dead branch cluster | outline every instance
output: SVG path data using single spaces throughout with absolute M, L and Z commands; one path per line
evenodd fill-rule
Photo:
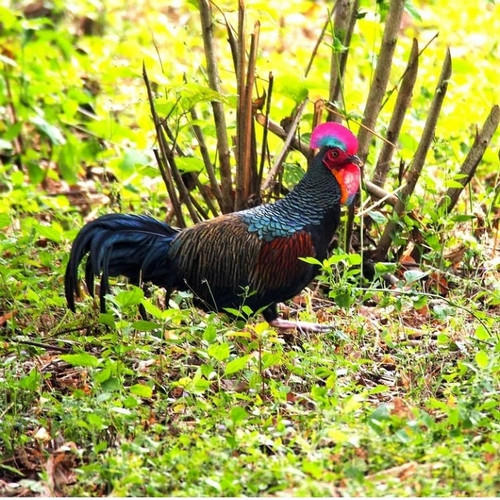
M 266 88 L 256 95 L 256 71 L 260 24 L 256 22 L 248 36 L 245 4 L 239 0 L 237 30 L 231 26 L 224 13 L 218 13 L 224 24 L 233 60 L 238 96 L 235 138 L 229 138 L 224 105 L 219 99 L 211 103 L 217 139 L 217 166 L 212 163 L 201 128 L 196 124 L 197 112 L 194 106 L 190 112 L 194 122 L 192 129 L 201 153 L 210 187 L 202 185 L 196 173 L 182 174 L 176 164 L 176 157 L 184 155 L 176 140 L 176 133 L 156 111 L 151 85 L 145 67 L 144 76 L 159 146 L 155 152 L 162 177 L 166 185 L 171 204 L 169 219 L 174 219 L 179 226 L 186 226 L 183 204 L 194 223 L 217 214 L 246 208 L 278 195 L 283 191 L 280 185 L 284 163 L 290 150 L 300 151 L 307 159 L 312 155 L 308 145 L 296 135 L 303 112 L 309 103 L 307 98 L 296 107 L 292 116 L 277 123 L 271 119 L 273 80 L 272 73 L 268 75 Z M 408 200 L 413 194 L 423 171 L 452 72 L 452 58 L 447 50 L 418 146 L 408 168 L 401 162 L 399 166 L 400 187 L 391 192 L 384 187 L 393 167 L 400 132 L 410 106 L 420 60 L 426 47 L 420 50 L 415 38 L 406 67 L 395 88 L 388 89 L 394 51 L 397 44 L 404 8 L 404 0 L 391 1 L 379 52 L 358 135 L 360 157 L 365 163 L 375 136 L 383 141 L 369 179 L 365 168 L 363 186 L 369 197 L 359 214 L 369 219 L 361 227 L 370 227 L 369 212 L 386 204 L 394 216 L 389 216 L 379 240 L 371 251 L 370 258 L 376 261 L 385 261 L 398 227 L 397 219 L 406 213 Z M 332 49 L 329 94 L 327 99 L 315 102 L 312 127 L 322 121 L 351 121 L 343 103 L 343 82 L 348 66 L 349 46 L 359 12 L 359 0 L 338 0 L 327 18 L 305 71 L 305 77 L 313 65 L 316 52 L 329 32 L 340 45 L 342 50 Z M 495 104 L 479 130 L 457 176 L 460 187 L 453 187 L 443 194 L 437 208 L 451 212 L 463 190 L 471 180 L 499 123 L 500 109 Z M 213 6 L 210 0 L 199 0 L 208 85 L 214 92 L 222 92 L 215 39 Z M 383 137 L 375 132 L 380 112 L 393 92 L 397 93 L 391 118 Z M 283 148 L 272 159 L 267 144 L 269 132 L 283 139 Z M 350 246 L 358 200 L 349 213 L 346 245 Z M 263 127 L 260 151 L 258 146 L 256 123 Z M 199 203 L 200 195 L 208 210 Z M 196 186 L 198 194 L 192 192 Z

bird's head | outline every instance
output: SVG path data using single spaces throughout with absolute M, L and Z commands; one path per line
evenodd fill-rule
M 320 154 L 323 163 L 335 177 L 341 189 L 341 203 L 350 204 L 353 200 L 359 188 L 360 180 L 360 171 L 361 161 L 356 155 L 358 146 L 358 142 L 353 133 L 341 124 L 333 122 L 327 122 L 317 126 L 312 132 L 310 144 L 311 148 L 315 149 L 320 148 Z

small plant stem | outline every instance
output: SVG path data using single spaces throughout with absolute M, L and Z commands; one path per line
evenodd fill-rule
M 194 223 L 200 222 L 200 219 L 191 199 L 190 194 L 183 180 L 176 163 L 173 149 L 169 147 L 165 137 L 165 133 L 170 137 L 175 139 L 173 135 L 165 121 L 163 121 L 161 125 L 161 139 L 159 135 L 158 137 L 160 145 L 163 143 L 162 153 L 166 158 L 172 177 L 179 192 L 180 198 L 179 203 L 185 203 L 191 218 Z
M 329 24 L 330 24 L 331 18 L 336 10 L 337 6 L 339 0 L 337 0 L 334 5 L 332 10 L 329 14 L 324 24 L 321 32 L 317 40 L 306 68 L 304 75 L 306 79 L 312 66 L 320 45 L 324 37 Z
M 258 178 L 259 194 L 261 191 L 261 187 L 263 175 L 264 167 L 266 160 L 268 129 L 269 131 L 269 120 L 271 105 L 271 101 L 274 81 L 274 77 L 271 71 L 269 74 L 268 93 L 267 91 L 266 107 L 264 117 L 262 145 L 260 162 L 258 174 Z

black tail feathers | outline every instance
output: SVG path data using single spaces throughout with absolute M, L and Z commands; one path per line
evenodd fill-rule
M 150 282 L 167 288 L 175 271 L 169 269 L 168 254 L 169 247 L 179 230 L 171 227 L 167 224 L 147 216 L 141 215 L 109 214 L 101 217 L 85 225 L 78 234 L 73 244 L 65 275 L 65 296 L 70 309 L 75 311 L 75 295 L 80 296 L 78 281 L 78 267 L 85 255 L 89 254 L 85 269 L 85 277 L 88 290 L 93 296 L 94 292 L 94 277 L 101 275 L 100 298 L 101 311 L 105 312 L 105 302 L 104 297 L 109 291 L 109 277 L 122 275 L 129 278 L 135 285 L 140 282 Z

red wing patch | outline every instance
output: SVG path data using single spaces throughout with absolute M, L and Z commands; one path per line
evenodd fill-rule
M 307 232 L 303 231 L 299 231 L 288 237 L 278 237 L 269 242 L 264 243 L 259 253 L 256 266 L 252 275 L 251 281 L 257 290 L 275 290 L 286 288 L 293 287 L 294 283 L 306 273 L 310 265 L 298 259 L 301 257 L 315 256 L 315 251 L 311 235 Z

